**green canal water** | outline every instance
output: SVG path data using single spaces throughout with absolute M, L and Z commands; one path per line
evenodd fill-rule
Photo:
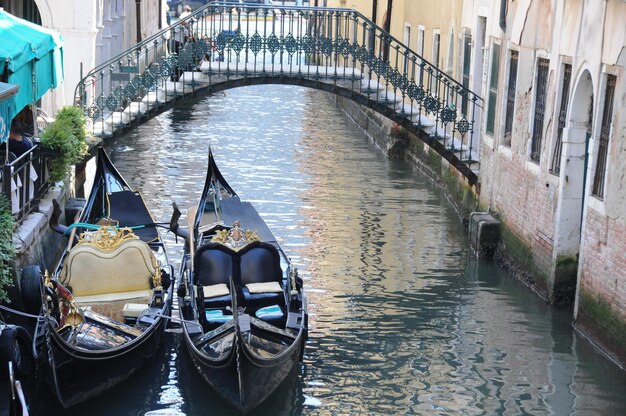
M 570 310 L 552 308 L 491 263 L 474 261 L 461 221 L 442 192 L 405 162 L 388 160 L 336 107 L 330 95 L 289 86 L 258 86 L 227 91 L 168 111 L 113 142 L 111 159 L 136 189 L 140 189 L 158 221 L 168 221 L 173 200 L 183 207 L 195 205 L 202 190 L 209 144 L 225 177 L 241 197 L 253 203 L 300 270 L 309 298 L 310 327 L 304 362 L 273 397 L 253 414 L 279 415 L 626 415 L 626 374 L 572 331 Z M 212 415 L 234 414 L 197 376 L 175 334 L 168 334 L 163 348 L 154 363 L 101 398 L 67 411 L 58 409 L 44 391 L 36 396 L 31 415 L 138 415 L 160 410 L 159 414 Z M 183 248 L 168 234 L 170 257 L 178 264 Z

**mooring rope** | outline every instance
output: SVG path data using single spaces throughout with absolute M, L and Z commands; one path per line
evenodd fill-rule
M 3 305 L 0 305 L 0 309 L 4 310 L 8 312 L 26 317 L 35 319 L 39 319 L 40 315 L 35 315 L 20 311 L 13 309 Z

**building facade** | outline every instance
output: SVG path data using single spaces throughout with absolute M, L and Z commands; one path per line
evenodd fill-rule
M 380 25 L 385 26 L 385 14 L 391 4 L 390 33 L 426 59 L 434 63 L 485 100 L 480 119 L 480 207 L 500 219 L 502 226 L 501 250 L 520 266 L 524 280 L 540 294 L 555 303 L 575 303 L 576 322 L 608 343 L 610 349 L 626 352 L 626 161 L 625 117 L 626 99 L 626 2 L 619 0 L 516 0 L 419 1 L 389 0 L 368 1 L 334 0 L 328 6 L 354 8 Z
M 64 81 L 62 86 L 43 96 L 41 106 L 48 114 L 53 115 L 56 109 L 64 105 L 70 105 L 74 102 L 75 89 L 81 78 L 81 65 L 83 74 L 124 51 L 133 45 L 157 32 L 166 25 L 166 0 L 0 0 L 0 6 L 9 13 L 57 31 L 61 34 L 64 42 Z
M 626 190 L 624 186 L 626 167 L 623 157 L 626 144 L 624 112 L 626 96 L 625 68 L 626 64 L 626 3 L 620 0 L 534 1 L 499 1 L 476 0 L 464 2 L 463 24 L 474 38 L 484 33 L 484 56 L 471 59 L 483 59 L 482 72 L 473 71 L 472 76 L 485 100 L 481 146 L 481 204 L 500 217 L 505 229 L 504 242 L 531 273 L 530 279 L 553 303 L 574 297 L 577 322 L 601 330 L 611 343 L 617 343 L 626 351 L 626 250 Z

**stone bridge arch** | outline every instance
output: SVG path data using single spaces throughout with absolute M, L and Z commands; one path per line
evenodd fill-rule
M 329 8 L 257 6 L 253 7 L 237 4 L 211 3 L 113 59 L 90 71 L 76 88 L 76 103 L 82 107 L 91 123 L 94 134 L 108 136 L 148 119 L 187 98 L 248 85 L 271 84 L 290 84 L 321 90 L 348 98 L 385 116 L 412 132 L 453 165 L 466 177 L 470 185 L 475 185 L 478 179 L 474 169 L 479 158 L 474 129 L 483 102 L 480 98 L 354 10 Z

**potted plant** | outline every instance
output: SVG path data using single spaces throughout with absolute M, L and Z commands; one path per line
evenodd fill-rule
M 72 166 L 82 161 L 87 152 L 86 135 L 86 121 L 83 113 L 80 108 L 72 106 L 65 106 L 59 110 L 55 120 L 47 126 L 40 136 L 42 146 L 54 152 L 57 156 L 51 161 L 50 168 L 50 181 L 54 183 L 67 178 L 71 171 Z

